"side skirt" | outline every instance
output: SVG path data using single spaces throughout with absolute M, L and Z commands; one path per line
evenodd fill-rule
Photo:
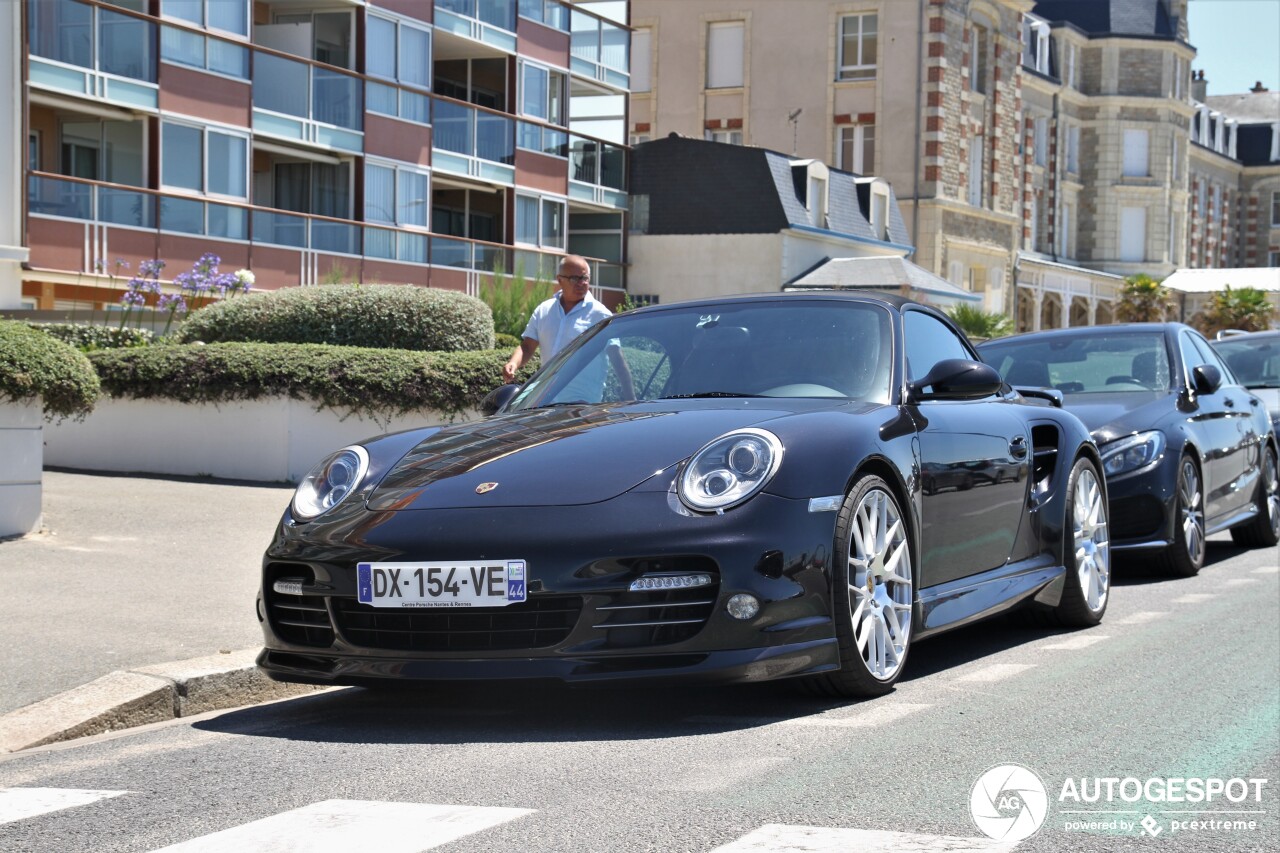
M 917 639 L 970 623 L 1007 610 L 1031 597 L 1051 606 L 1060 600 L 1066 573 L 1065 567 L 1056 564 L 1046 554 L 1028 560 L 1010 564 L 987 572 L 920 590 L 917 602 Z

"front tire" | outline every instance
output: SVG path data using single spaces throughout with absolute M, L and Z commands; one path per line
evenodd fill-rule
M 1174 541 L 1163 554 L 1164 567 L 1169 573 L 1182 577 L 1190 577 L 1198 574 L 1204 563 L 1206 547 L 1203 489 L 1199 469 L 1191 455 L 1183 455 L 1180 461 L 1175 510 Z
M 1247 524 L 1230 529 L 1233 540 L 1237 545 L 1250 548 L 1273 547 L 1280 542 L 1280 477 L 1275 450 L 1269 446 L 1264 449 L 1264 460 L 1256 497 L 1257 515 Z
M 1102 488 L 1102 477 L 1091 461 L 1081 458 L 1075 463 L 1068 481 L 1067 504 L 1064 532 L 1064 555 L 1067 568 L 1067 575 L 1061 602 L 1051 612 L 1052 619 L 1061 625 L 1072 627 L 1092 627 L 1100 622 L 1108 604 L 1111 575 L 1111 567 L 1107 501 Z
M 882 695 L 890 691 L 904 669 L 914 627 L 914 572 L 908 529 L 897 499 L 888 484 L 876 475 L 865 475 L 857 481 L 841 507 L 836 525 L 831 605 L 841 664 L 841 670 L 812 677 L 807 685 L 817 693 L 845 697 L 866 697 Z

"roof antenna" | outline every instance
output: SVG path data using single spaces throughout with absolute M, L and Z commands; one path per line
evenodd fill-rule
M 797 151 L 798 117 L 803 113 L 803 108 L 798 108 L 788 115 L 787 119 L 793 126 L 793 157 L 797 155 Z

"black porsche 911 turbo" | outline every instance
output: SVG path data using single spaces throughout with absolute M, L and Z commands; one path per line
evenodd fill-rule
M 525 386 L 498 389 L 494 415 L 480 421 L 380 436 L 331 454 L 301 482 L 265 556 L 258 610 L 266 641 L 258 663 L 275 680 L 376 686 L 398 680 L 547 678 L 578 682 L 649 678 L 742 681 L 804 676 L 817 691 L 842 696 L 883 694 L 900 678 L 912 641 L 1019 606 L 1063 626 L 1099 623 L 1109 602 L 1110 565 L 1106 491 L 1100 454 L 1080 420 L 1054 405 L 1051 393 L 1034 400 L 1011 391 L 945 316 L 900 297 L 795 293 L 728 298 L 651 307 L 610 317 L 553 358 Z M 961 481 L 964 489 L 924 487 Z
M 1027 333 L 980 344 L 980 353 L 1014 387 L 1054 388 L 1064 394 L 1064 407 L 1085 421 L 1101 451 L 1110 499 L 1112 549 L 1158 552 L 1167 569 L 1180 576 L 1195 575 L 1204 564 L 1207 535 L 1229 528 L 1236 543 L 1251 547 L 1274 547 L 1280 537 L 1280 481 L 1277 477 L 1277 446 L 1265 404 L 1238 383 L 1230 368 L 1198 332 L 1180 323 L 1137 323 Z

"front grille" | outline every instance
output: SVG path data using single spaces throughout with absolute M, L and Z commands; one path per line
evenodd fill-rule
M 453 652 L 544 648 L 563 642 L 575 626 L 583 605 L 581 595 L 533 595 L 527 601 L 498 608 L 442 608 L 396 609 L 377 608 L 346 598 L 331 599 L 338 630 L 351 644 L 367 648 L 402 651 L 428 651 Z
M 1142 495 L 1117 499 L 1109 501 L 1110 517 L 1110 533 L 1112 541 L 1150 538 L 1157 535 L 1164 521 L 1164 510 L 1160 501 L 1150 496 Z
M 599 620 L 594 627 L 606 631 L 606 647 L 627 648 L 675 643 L 692 638 L 703 628 L 711 614 L 718 594 L 718 584 L 707 586 L 683 589 L 630 592 L 617 595 L 611 603 L 595 608 Z
M 309 566 L 298 564 L 273 563 L 268 566 L 264 576 L 263 594 L 267 610 L 267 615 L 273 630 L 280 639 L 292 644 L 315 647 L 328 647 L 333 644 L 334 634 L 324 597 L 319 595 L 295 595 L 276 592 L 273 586 L 276 580 L 296 581 L 307 587 L 314 583 L 314 573 Z

